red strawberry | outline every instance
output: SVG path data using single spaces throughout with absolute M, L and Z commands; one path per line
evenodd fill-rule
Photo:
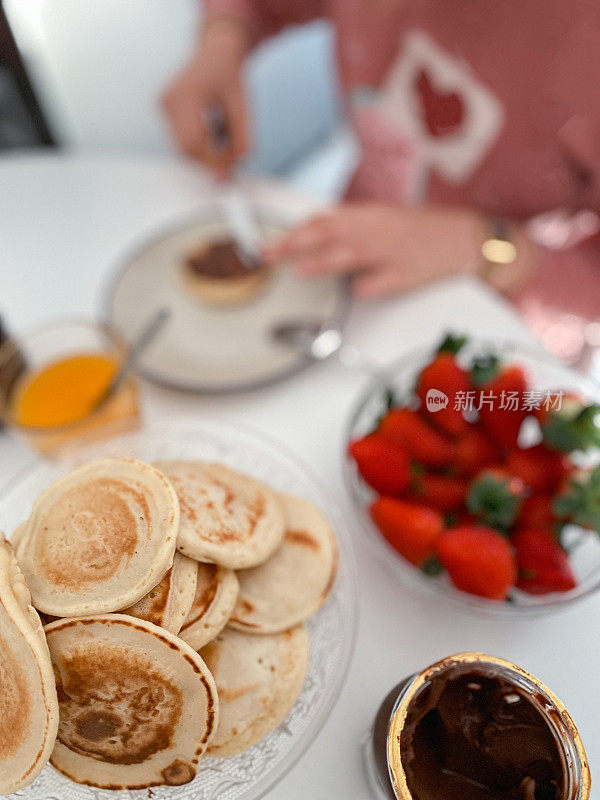
M 518 522 L 520 526 L 528 528 L 542 528 L 551 530 L 557 521 L 557 518 L 553 508 L 554 499 L 552 495 L 539 494 L 535 494 L 524 500 L 518 518 Z
M 351 443 L 349 447 L 349 452 L 355 460 L 360 474 L 365 481 L 380 494 L 399 494 L 408 487 L 410 479 L 409 459 L 403 449 L 395 443 L 377 433 L 373 433 Z
M 482 471 L 471 483 L 466 497 L 466 506 L 469 511 L 487 525 L 505 530 L 511 527 L 517 517 L 520 507 L 525 495 L 525 487 L 521 479 L 500 468 L 493 468 Z
M 468 487 L 467 481 L 461 478 L 431 473 L 416 473 L 411 480 L 411 490 L 420 503 L 430 505 L 442 512 L 448 512 L 460 509 L 464 505 L 466 492 Z
M 545 594 L 551 592 L 564 592 L 572 590 L 576 585 L 576 580 L 572 572 L 567 555 L 550 532 L 543 529 L 528 529 L 519 530 L 512 539 L 516 551 L 519 574 L 517 586 L 524 591 L 533 594 Z
M 492 529 L 480 526 L 465 526 L 448 529 L 442 534 L 437 543 L 437 554 L 455 586 L 463 591 L 494 600 L 504 600 L 517 579 L 517 568 L 513 548 L 508 540 Z
M 470 477 L 482 469 L 498 462 L 499 456 L 498 449 L 489 436 L 477 427 L 471 425 L 465 432 L 458 437 L 455 443 L 455 457 L 452 464 L 453 468 L 458 474 Z
M 499 444 L 508 447 L 514 447 L 517 443 L 518 437 L 522 423 L 528 413 L 524 403 L 524 395 L 528 387 L 526 375 L 520 366 L 513 365 L 502 368 L 495 357 L 476 360 L 471 375 L 473 383 L 479 389 L 477 405 L 481 421 Z
M 571 465 L 567 458 L 561 453 L 549 450 L 543 443 L 527 449 L 515 449 L 509 455 L 505 463 L 506 469 L 512 474 L 520 478 L 528 488 L 535 492 L 546 492 L 551 493 L 556 491 L 569 473 Z
M 466 399 L 466 393 L 470 388 L 469 375 L 458 363 L 455 356 L 464 343 L 464 338 L 458 339 L 448 337 L 441 345 L 436 356 L 421 372 L 417 381 L 416 391 L 421 401 L 423 410 L 437 426 L 447 433 L 454 435 L 459 434 L 467 429 L 468 423 L 463 416 L 461 404 Z M 428 396 L 431 404 L 431 398 L 439 397 L 445 402 L 444 406 L 428 408 Z
M 437 467 L 448 465 L 453 459 L 454 455 L 453 443 L 428 424 L 417 412 L 407 408 L 392 408 L 381 421 L 378 430 L 383 435 L 400 444 L 413 459 L 428 466 Z
M 433 555 L 436 543 L 443 530 L 443 520 L 442 515 L 431 509 L 423 506 L 413 505 L 394 498 L 384 497 L 377 499 L 372 505 L 370 510 L 371 516 L 378 528 L 391 545 L 406 559 L 417 566 L 422 566 Z

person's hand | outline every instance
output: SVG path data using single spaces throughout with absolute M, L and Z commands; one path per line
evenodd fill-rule
M 270 264 L 285 259 L 293 262 L 301 274 L 306 276 L 349 273 L 353 275 L 352 285 L 356 294 L 363 297 L 383 296 L 410 289 L 424 283 L 458 272 L 477 272 L 481 263 L 480 249 L 485 229 L 484 222 L 477 212 L 468 209 L 430 206 L 414 207 L 367 202 L 344 204 L 295 228 L 281 240 L 266 248 L 265 257 Z M 504 283 L 512 283 L 523 268 L 518 261 L 509 266 L 503 277 Z
M 175 77 L 163 94 L 161 101 L 169 121 L 177 145 L 187 155 L 206 164 L 220 176 L 226 175 L 234 164 L 248 149 L 248 126 L 242 78 L 242 65 L 249 48 L 249 37 L 243 23 L 225 18 L 215 18 L 205 26 L 198 49 Z M 216 109 L 224 115 L 228 142 L 224 143 L 216 140 L 208 122 Z

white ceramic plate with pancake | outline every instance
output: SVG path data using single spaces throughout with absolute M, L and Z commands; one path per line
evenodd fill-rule
M 351 656 L 356 626 L 356 594 L 355 571 L 350 536 L 342 515 L 321 484 L 306 467 L 277 443 L 244 427 L 205 425 L 196 427 L 184 423 L 160 429 L 131 433 L 91 447 L 74 451 L 60 463 L 41 463 L 29 471 L 0 497 L 0 530 L 11 532 L 26 518 L 36 497 L 55 480 L 75 467 L 98 458 L 129 455 L 147 461 L 179 459 L 218 461 L 267 483 L 279 490 L 300 495 L 320 508 L 333 526 L 339 542 L 339 568 L 335 587 L 327 602 L 306 624 L 310 639 L 310 660 L 306 680 L 299 699 L 286 719 L 277 729 L 242 754 L 227 758 L 205 758 L 194 782 L 178 787 L 160 787 L 152 789 L 152 797 L 159 800 L 259 800 L 274 786 L 299 758 L 323 726 L 341 689 Z M 34 784 L 10 797 L 31 800 L 148 800 L 147 790 L 120 792 L 90 788 L 73 783 L 50 767 L 46 767 Z
M 283 323 L 308 320 L 323 322 L 332 320 L 341 325 L 346 316 L 349 300 L 346 282 L 337 277 L 327 276 L 311 279 L 300 278 L 290 265 L 282 264 L 273 269 L 263 288 L 246 302 L 228 306 L 214 306 L 201 302 L 190 292 L 182 278 L 182 268 L 187 256 L 208 243 L 228 238 L 227 227 L 222 214 L 213 201 L 205 204 L 193 218 L 174 223 L 170 228 L 141 243 L 124 261 L 109 289 L 106 310 L 107 320 L 128 343 L 142 326 L 160 308 L 166 307 L 172 312 L 169 320 L 140 360 L 139 371 L 153 382 L 183 390 L 216 393 L 242 390 L 269 384 L 293 374 L 311 362 L 271 336 L 271 330 Z M 256 217 L 266 240 L 279 236 L 296 221 L 281 208 L 272 205 L 253 203 Z

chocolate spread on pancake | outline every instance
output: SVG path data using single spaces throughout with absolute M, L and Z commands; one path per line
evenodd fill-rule
M 248 276 L 248 269 L 238 255 L 232 241 L 221 241 L 214 243 L 207 249 L 197 254 L 192 255 L 187 258 L 186 264 L 189 270 L 199 277 L 205 277 L 215 279 L 227 279 L 244 277 Z
M 465 673 L 450 670 L 434 677 L 410 703 L 400 739 L 400 752 L 409 790 L 414 800 L 527 800 L 566 800 L 565 768 L 560 750 L 549 723 L 533 698 L 524 689 L 498 676 L 474 669 Z

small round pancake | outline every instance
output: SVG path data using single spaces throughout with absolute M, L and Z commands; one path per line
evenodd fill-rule
M 179 519 L 179 507 L 175 491 L 164 475 L 150 465 L 128 458 L 101 460 L 77 469 L 48 488 L 34 504 L 24 536 L 19 535 L 19 562 L 31 591 L 35 607 L 46 614 L 63 617 L 120 610 L 138 601 L 160 581 L 173 562 Z
M 11 535 L 9 540 L 14 552 L 18 560 L 19 556 L 19 549 L 22 544 L 26 538 L 28 528 L 27 527 L 27 520 L 18 526 Z
M 11 547 L 12 547 L 18 563 L 20 558 L 19 552 L 25 540 L 27 531 L 27 521 L 19 525 L 11 535 L 9 540 Z M 45 614 L 36 609 L 42 625 L 45 625 L 55 620 L 57 618 L 50 615 Z
M 218 721 L 218 700 L 214 681 L 202 659 L 187 645 L 171 634 L 148 622 L 123 615 L 110 614 L 54 621 L 45 630 L 57 680 L 60 715 L 58 736 L 51 760 L 52 766 L 75 782 L 107 789 L 141 789 L 163 784 L 176 785 L 187 783 L 195 777 L 200 759 L 213 735 Z
M 337 547 L 335 537 L 328 522 L 318 509 L 303 499 L 289 494 L 280 494 L 279 498 L 283 507 L 287 530 L 283 544 L 269 560 L 260 566 L 237 573 L 240 587 L 237 603 L 228 625 L 236 629 L 257 634 L 280 633 L 310 617 L 325 601 L 333 585 L 337 568 Z
M 199 652 L 215 678 L 220 700 L 220 721 L 208 755 L 222 757 L 235 755 L 244 751 L 276 728 L 285 718 L 297 700 L 305 680 L 309 653 L 309 638 L 303 625 L 282 633 L 269 636 L 254 636 L 227 628 Z
M 11 547 L 0 534 L 0 795 L 8 795 L 31 783 L 48 762 L 56 739 L 59 713 L 55 682 L 50 656 L 39 617 L 31 605 L 31 598 Z
M 172 482 L 179 499 L 181 515 L 177 547 L 183 554 L 202 562 L 215 563 L 233 569 L 249 568 L 264 562 L 281 544 L 285 531 L 283 513 L 275 493 L 259 482 L 219 464 L 178 461 L 162 462 L 155 464 Z
M 158 584 L 146 595 L 133 605 L 122 611 L 122 613 L 146 620 L 177 635 L 189 614 L 193 604 L 196 592 L 198 568 L 198 563 L 179 553 L 175 552 L 173 565 Z
M 263 288 L 271 273 L 267 268 L 261 267 L 247 271 L 246 275 L 218 278 L 196 274 L 184 262 L 180 273 L 183 285 L 189 294 L 194 300 L 214 306 L 230 306 L 246 302 L 254 297 Z
M 223 629 L 230 617 L 235 605 L 239 588 L 238 580 L 234 571 L 212 564 L 197 563 L 197 583 L 196 592 L 190 613 L 179 633 L 180 638 L 187 642 L 194 650 L 198 650 L 211 641 Z

